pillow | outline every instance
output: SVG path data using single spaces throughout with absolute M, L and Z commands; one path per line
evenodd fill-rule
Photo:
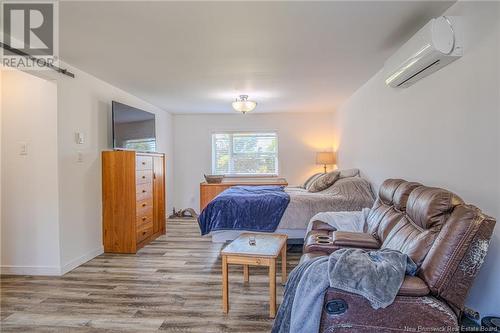
M 359 176 L 359 169 L 355 168 L 351 169 L 340 170 L 340 174 L 339 178 L 343 178 L 354 177 Z
M 317 192 L 322 191 L 328 188 L 333 185 L 338 178 L 339 178 L 340 172 L 336 171 L 334 171 L 324 174 L 315 180 L 311 185 L 308 190 L 310 192 Z
M 325 174 L 323 173 L 316 173 L 309 177 L 304 183 L 302 187 L 305 189 L 309 189 L 309 188 L 316 179 L 321 176 Z

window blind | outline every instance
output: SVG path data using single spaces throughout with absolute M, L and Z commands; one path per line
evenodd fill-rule
M 274 132 L 247 132 L 237 133 L 228 132 L 226 133 L 214 133 L 212 136 L 212 174 L 237 175 L 278 175 L 278 149 L 277 134 Z

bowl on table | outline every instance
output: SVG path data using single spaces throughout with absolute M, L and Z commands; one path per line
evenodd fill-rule
M 204 175 L 204 177 L 207 183 L 212 184 L 216 184 L 221 183 L 224 177 L 224 175 Z

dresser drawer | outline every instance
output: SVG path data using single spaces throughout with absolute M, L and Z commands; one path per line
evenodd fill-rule
M 136 200 L 139 201 L 147 199 L 152 198 L 152 194 L 153 188 L 152 183 L 145 183 L 141 184 L 137 184 L 136 187 Z
M 136 219 L 136 224 L 137 228 L 142 228 L 147 225 L 149 225 L 153 226 L 153 211 L 152 209 L 149 211 L 144 211 L 143 214 L 137 214 Z
M 153 174 L 152 170 L 137 170 L 136 173 L 136 184 L 138 184 L 151 183 L 153 178 Z
M 151 226 L 144 226 L 146 227 L 139 228 L 137 231 L 137 243 L 139 243 L 143 241 L 147 238 L 153 234 L 153 227 Z
M 136 170 L 152 170 L 153 166 L 153 161 L 152 156 L 145 156 L 137 155 L 136 158 Z
M 139 200 L 136 203 L 136 216 L 143 216 L 154 213 L 153 212 L 153 199 L 151 198 L 147 198 L 149 199 Z

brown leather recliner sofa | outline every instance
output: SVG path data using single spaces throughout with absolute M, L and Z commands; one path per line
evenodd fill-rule
M 388 179 L 381 185 L 378 197 L 367 217 L 368 233 L 361 233 L 338 231 L 323 222 L 313 222 L 312 230 L 308 233 L 304 245 L 304 254 L 301 261 L 328 254 L 340 248 L 349 247 L 372 250 L 382 248 L 388 248 L 398 250 L 409 255 L 419 267 L 416 276 L 406 276 L 394 303 L 383 309 L 374 310 L 366 299 L 358 295 L 332 288 L 328 289 L 324 301 L 320 332 L 345 332 L 448 331 L 459 328 L 459 321 L 467 294 L 486 254 L 495 223 L 494 219 L 485 215 L 476 207 L 466 204 L 456 195 L 446 190 L 424 186 L 420 184 L 399 179 Z

